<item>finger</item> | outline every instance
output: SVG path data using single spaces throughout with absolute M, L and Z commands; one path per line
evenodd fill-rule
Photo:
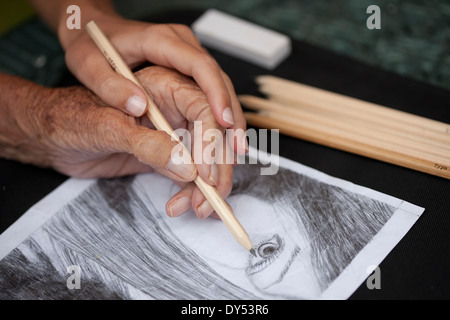
M 222 71 L 222 76 L 230 94 L 232 105 L 233 116 L 234 120 L 234 125 L 230 128 L 234 130 L 227 130 L 228 143 L 232 146 L 232 150 L 236 152 L 239 155 L 243 155 L 247 153 L 249 148 L 246 136 L 246 121 L 243 112 L 242 108 L 235 92 L 235 90 L 230 78 Z
M 148 173 L 155 170 L 151 167 L 138 161 L 133 155 L 123 153 L 121 154 L 115 154 L 107 156 L 102 159 L 95 158 L 95 159 L 83 161 L 81 165 L 74 165 L 71 163 L 57 163 L 54 165 L 54 169 L 69 176 L 82 179 L 101 178 L 108 178 L 119 177 L 144 173 Z
M 205 48 L 201 45 L 200 41 L 194 34 L 189 26 L 180 24 L 169 24 L 169 25 L 180 38 L 181 39 L 185 41 L 191 45 L 205 52 L 207 52 Z
M 168 118 L 180 125 L 180 119 L 183 119 L 183 127 L 188 122 L 187 128 L 191 130 L 189 135 L 191 143 L 191 148 L 195 164 L 197 165 L 199 175 L 209 184 L 215 186 L 218 181 L 218 172 L 214 157 L 216 150 L 221 151 L 216 145 L 216 140 L 222 148 L 223 134 L 223 129 L 216 121 L 209 106 L 206 96 L 192 80 L 174 71 L 159 67 L 152 67 L 136 74 L 143 85 L 153 97 L 162 110 L 163 114 L 168 115 Z M 158 82 L 151 81 L 155 78 L 158 78 Z
M 137 85 L 118 74 L 113 70 L 105 58 L 92 43 L 88 45 L 82 50 L 68 50 L 66 56 L 66 60 L 68 67 L 77 78 L 86 86 L 99 96 L 105 103 L 118 109 L 134 117 L 139 117 L 143 115 L 147 108 L 147 99 L 145 94 Z
M 169 24 L 174 30 L 177 34 L 178 36 L 191 45 L 197 48 L 207 54 L 209 54 L 209 51 L 204 47 L 202 45 L 200 41 L 197 36 L 193 33 L 191 28 L 185 25 L 177 24 Z
M 133 155 L 141 162 L 152 167 L 162 174 L 174 180 L 187 182 L 195 179 L 197 175 L 197 169 L 193 163 L 191 157 L 178 142 L 172 140 L 165 132 L 153 130 L 136 125 L 131 125 L 123 128 L 120 133 L 116 134 L 123 138 L 114 140 L 119 152 L 126 152 Z M 117 144 L 117 140 L 122 141 Z
M 191 201 L 193 191 L 195 187 L 195 183 L 189 183 L 181 190 L 177 193 L 167 202 L 166 207 L 166 212 L 168 216 L 172 217 L 176 217 L 180 216 L 191 209 L 192 209 L 192 199 Z
M 192 138 L 191 148 L 194 161 L 197 167 L 200 176 L 209 184 L 213 186 L 217 185 L 219 181 L 219 172 L 218 168 L 219 164 L 226 163 L 223 156 L 227 153 L 222 148 L 224 139 L 223 132 L 218 126 L 214 119 L 212 123 L 209 119 L 203 120 L 202 117 L 196 120 L 194 125 L 191 124 L 190 134 Z
M 221 74 L 222 70 L 214 59 L 203 50 L 185 41 L 181 41 L 177 33 L 169 25 L 155 25 L 149 28 L 148 36 L 144 40 L 142 44 L 142 54 L 150 61 L 156 64 L 175 69 L 186 75 L 193 77 L 207 97 L 216 118 L 220 125 L 226 128 L 231 127 L 234 123 L 230 94 Z M 157 42 L 157 47 L 154 46 Z
M 120 177 L 139 174 L 144 173 L 149 173 L 155 171 L 152 167 L 139 161 L 136 157 L 128 154 L 116 154 L 110 159 L 111 165 L 109 165 L 106 160 L 105 163 L 98 165 L 100 172 L 102 177 L 108 178 L 113 177 Z M 108 167 L 113 170 L 104 170 Z M 117 167 L 114 171 L 113 166 Z
M 233 147 L 234 151 L 241 155 L 248 153 L 248 144 L 245 136 L 246 126 L 246 122 L 244 117 L 242 108 L 236 94 L 230 78 L 221 70 L 222 77 L 230 95 L 233 118 L 234 125 L 232 127 L 234 135 L 229 135 L 230 143 Z M 179 37 L 191 45 L 207 53 L 206 49 L 202 47 L 199 40 L 188 26 L 182 25 L 172 24 L 170 25 Z M 220 110 L 216 113 L 220 115 Z
M 180 106 L 181 111 L 190 123 L 191 135 L 193 137 L 191 149 L 193 154 L 194 161 L 197 166 L 199 174 L 203 179 L 213 186 L 217 186 L 220 181 L 220 174 L 219 167 L 224 165 L 231 164 L 230 159 L 231 150 L 227 148 L 228 144 L 224 135 L 224 129 L 217 122 L 204 96 L 202 94 L 184 108 Z M 189 102 L 188 91 L 175 93 L 174 97 L 183 101 Z
M 192 196 L 192 206 L 197 216 L 201 219 L 205 219 L 211 215 L 215 211 L 206 199 L 200 190 L 196 187 L 193 191 Z M 232 188 L 232 181 L 233 169 L 231 165 L 218 165 L 220 174 L 219 183 L 216 188 L 220 195 L 225 199 L 228 197 L 231 192 Z

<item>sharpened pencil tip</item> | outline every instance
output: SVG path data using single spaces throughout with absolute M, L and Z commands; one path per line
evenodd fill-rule
M 250 253 L 255 257 L 257 257 L 255 250 L 252 248 L 251 250 L 250 248 Z

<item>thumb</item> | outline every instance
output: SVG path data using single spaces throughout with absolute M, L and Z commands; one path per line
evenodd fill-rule
M 80 54 L 84 51 L 69 50 L 66 54 L 66 61 L 67 65 L 74 75 L 87 87 L 103 100 L 107 104 L 135 117 L 140 117 L 147 111 L 147 98 L 141 88 L 129 80 L 118 74 L 113 70 L 103 55 L 97 50 L 91 50 L 88 55 Z
M 168 134 L 162 131 L 153 130 L 140 126 L 136 126 L 128 132 L 125 132 L 126 136 L 124 150 L 133 155 L 141 162 L 152 167 L 157 171 L 175 181 L 189 182 L 194 180 L 197 176 L 197 169 L 192 160 L 191 156 L 181 144 L 172 140 Z
M 119 75 L 112 71 L 106 71 L 101 75 L 98 78 L 91 86 L 87 85 L 107 104 L 116 108 L 134 117 L 140 117 L 145 114 L 147 107 L 147 98 L 140 88 L 129 80 L 120 75 Z

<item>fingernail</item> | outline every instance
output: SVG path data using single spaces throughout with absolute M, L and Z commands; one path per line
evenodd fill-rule
M 142 116 L 145 111 L 147 106 L 147 102 L 146 99 L 142 98 L 143 97 L 137 95 L 133 95 L 133 96 L 129 98 L 126 105 L 126 109 L 134 116 L 138 117 Z
M 197 174 L 197 170 L 195 166 L 192 162 L 192 160 L 191 159 L 188 163 L 183 157 L 182 161 L 175 161 L 171 158 L 168 163 L 166 167 L 166 169 L 167 169 L 176 175 L 184 181 L 190 181 L 194 180 Z
M 233 115 L 231 108 L 226 108 L 223 113 L 223 120 L 228 123 L 232 125 L 234 124 L 234 120 Z
M 214 210 L 210 204 L 206 199 L 198 208 L 198 213 L 201 219 L 204 219 L 210 215 Z
M 218 167 L 216 163 L 214 163 L 211 165 L 210 174 L 208 178 L 214 183 L 214 187 L 215 186 L 218 184 L 219 174 Z
M 240 148 L 246 152 L 248 152 L 249 148 L 248 142 L 247 141 L 247 137 L 245 133 L 239 131 L 238 134 L 238 141 Z
M 245 151 L 248 152 L 249 151 L 249 147 L 246 137 L 244 137 L 244 146 L 243 146 Z
M 182 197 L 180 198 L 175 200 L 169 204 L 169 213 L 171 217 L 177 217 L 184 213 L 190 209 L 191 209 L 191 201 L 192 200 L 187 197 Z

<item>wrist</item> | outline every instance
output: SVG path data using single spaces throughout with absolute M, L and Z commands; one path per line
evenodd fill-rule
M 51 95 L 51 90 L 22 79 L 16 77 L 0 75 L 3 84 L 0 89 L 1 94 L 0 103 L 0 156 L 6 158 L 19 161 L 25 163 L 48 167 L 50 164 L 48 154 L 39 127 L 39 118 L 43 116 L 43 104 L 45 104 L 46 98 Z

